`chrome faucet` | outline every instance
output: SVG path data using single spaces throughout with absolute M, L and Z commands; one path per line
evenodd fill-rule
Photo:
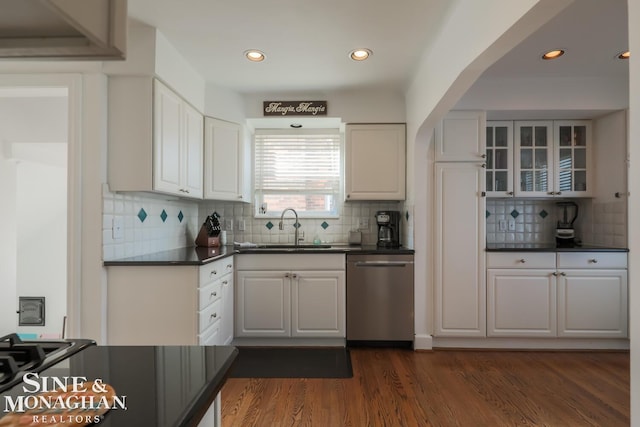
M 279 228 L 280 230 L 284 230 L 284 224 L 283 222 L 285 213 L 288 211 L 292 211 L 294 213 L 295 217 L 295 224 L 294 222 L 295 233 L 294 238 L 295 246 L 299 246 L 299 228 L 298 215 L 296 211 L 292 208 L 285 208 L 282 213 L 279 224 Z

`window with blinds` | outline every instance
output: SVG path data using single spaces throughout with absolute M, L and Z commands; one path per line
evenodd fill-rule
M 312 130 L 255 130 L 255 191 L 256 211 L 258 215 L 277 216 L 286 208 L 294 208 L 300 216 L 309 217 L 337 216 L 336 203 L 340 194 L 341 184 L 341 143 L 339 129 L 318 129 Z

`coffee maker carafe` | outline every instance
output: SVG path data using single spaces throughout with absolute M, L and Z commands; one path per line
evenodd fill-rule
M 378 211 L 375 216 L 378 227 L 378 238 L 377 247 L 394 248 L 400 247 L 400 211 Z
M 578 215 L 578 206 L 575 202 L 569 201 L 555 203 L 560 210 L 556 231 L 556 244 L 560 247 L 570 247 L 575 245 L 575 236 L 574 223 Z

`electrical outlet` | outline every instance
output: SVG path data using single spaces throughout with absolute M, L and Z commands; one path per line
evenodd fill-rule
M 239 220 L 237 220 L 237 229 L 240 231 L 245 231 L 245 220 L 241 219 Z
M 369 227 L 369 218 L 365 217 L 361 218 L 360 217 L 359 222 L 358 229 L 362 230 L 364 229 L 368 229 Z
M 510 231 L 514 231 L 516 230 L 515 219 L 509 219 L 508 222 L 508 230 Z
M 231 219 L 225 219 L 224 222 L 224 229 L 228 231 L 232 231 L 233 229 L 233 220 Z
M 113 240 L 120 240 L 124 238 L 124 220 L 122 216 L 114 216 L 112 220 L 112 236 Z
M 506 231 L 507 229 L 507 221 L 505 220 L 499 220 L 499 224 L 498 222 L 499 227 L 499 231 Z

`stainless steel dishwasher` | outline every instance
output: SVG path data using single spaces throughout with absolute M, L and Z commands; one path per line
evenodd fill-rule
M 414 275 L 413 254 L 377 254 L 371 255 L 347 254 L 346 313 L 347 342 L 385 342 L 390 343 L 413 342 L 414 336 Z

